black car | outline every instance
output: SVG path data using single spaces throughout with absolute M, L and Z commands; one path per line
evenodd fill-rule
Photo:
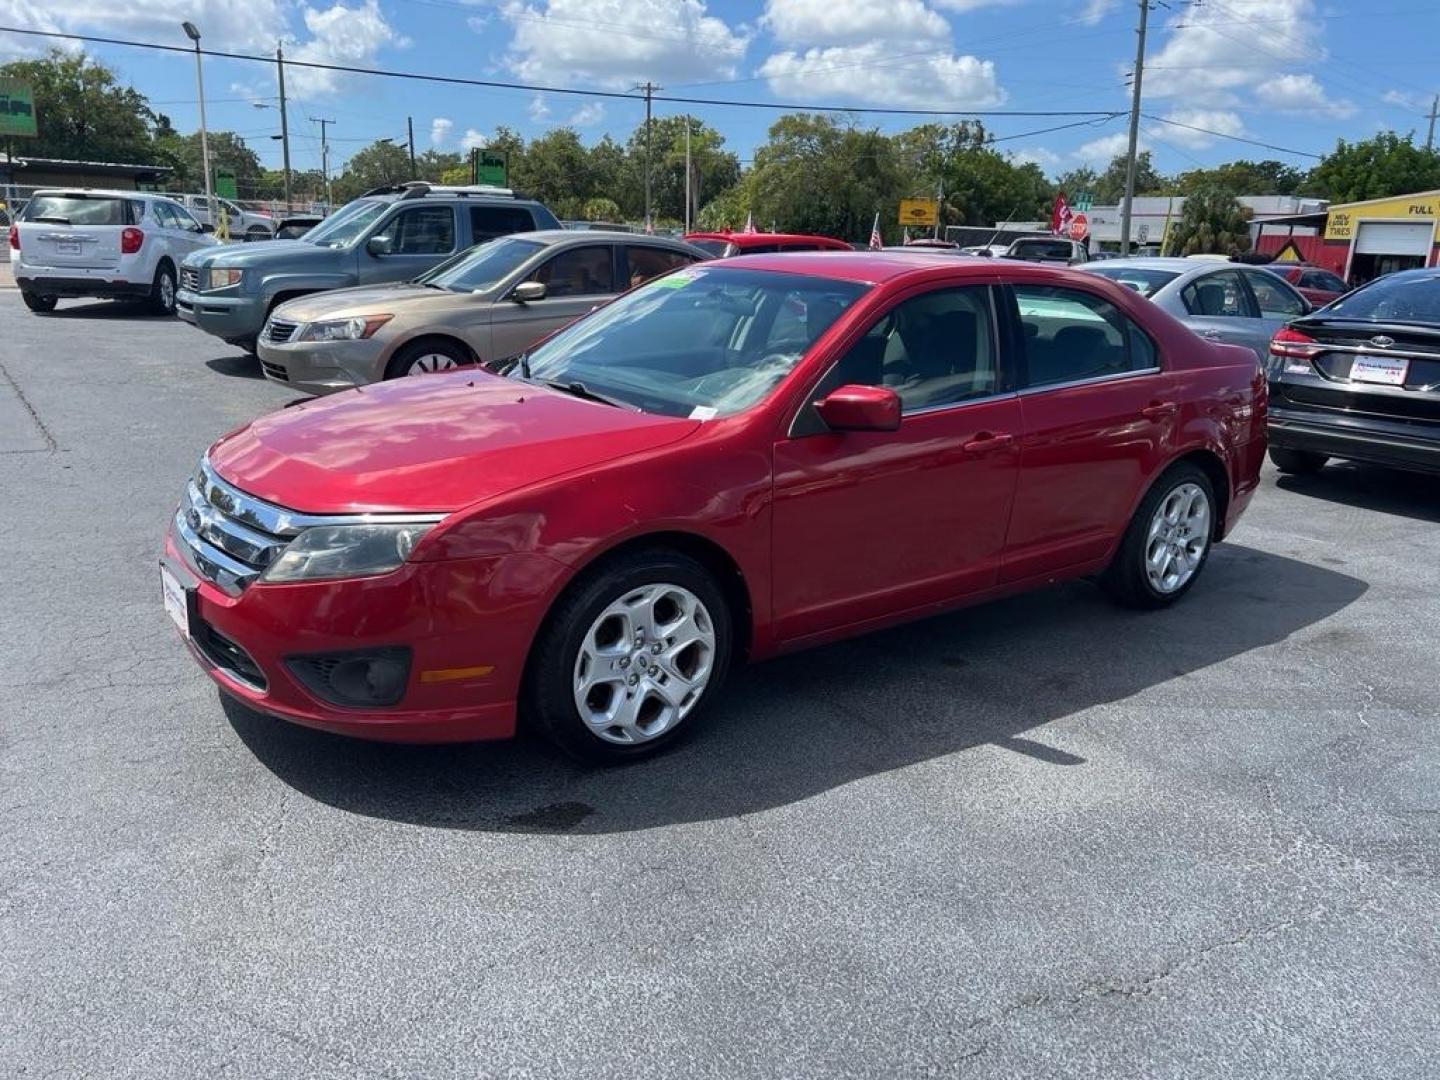
M 1440 267 L 1400 272 L 1378 279 L 1289 324 L 1271 342 L 1268 374 L 1270 387 L 1269 434 L 1271 459 L 1282 472 L 1307 473 L 1320 469 L 1332 457 L 1440 474 Z

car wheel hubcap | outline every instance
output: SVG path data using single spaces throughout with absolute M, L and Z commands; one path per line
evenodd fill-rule
M 716 639 L 713 621 L 704 603 L 687 588 L 671 584 L 652 584 L 633 590 L 608 605 L 592 623 L 579 649 L 574 669 L 573 696 L 581 718 L 591 733 L 608 742 L 629 746 L 650 741 L 671 730 L 692 711 L 703 695 L 713 672 Z
M 160 294 L 162 305 L 168 310 L 174 306 L 175 290 L 174 283 L 168 275 L 162 275 L 160 285 Z
M 430 353 L 418 357 L 412 362 L 407 370 L 407 374 L 414 375 L 455 369 L 461 366 L 453 357 L 438 353 Z
M 1148 529 L 1145 551 L 1145 568 L 1150 585 L 1161 594 L 1173 593 L 1184 586 L 1196 573 L 1209 545 L 1211 532 L 1211 513 L 1209 496 L 1195 483 L 1184 483 L 1171 490 L 1159 504 Z

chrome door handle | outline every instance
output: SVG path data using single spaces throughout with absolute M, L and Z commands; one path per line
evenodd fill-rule
M 1141 415 L 1147 419 L 1158 420 L 1174 415 L 1177 410 L 1177 405 L 1173 402 L 1154 401 L 1141 410 Z
M 1200 332 L 1201 336 L 1208 340 L 1218 342 L 1223 340 L 1221 333 L 1215 329 L 1205 329 Z
M 1014 439 L 1013 435 L 1006 433 L 998 433 L 980 432 L 974 438 L 964 443 L 961 448 L 967 453 L 974 454 L 984 453 L 1008 447 L 1013 443 Z

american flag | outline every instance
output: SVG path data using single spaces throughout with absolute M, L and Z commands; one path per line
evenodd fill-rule
M 879 213 L 877 212 L 873 222 L 868 244 L 869 250 L 881 250 L 883 247 L 883 241 L 879 227 Z

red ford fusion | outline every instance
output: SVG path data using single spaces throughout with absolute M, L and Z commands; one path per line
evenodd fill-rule
M 165 540 L 161 596 L 197 659 L 224 691 L 259 711 L 327 731 L 409 743 L 506 738 L 525 722 L 578 756 L 615 761 L 652 752 L 693 728 L 733 665 L 1069 578 L 1095 574 L 1116 599 L 1138 608 L 1170 605 L 1188 590 L 1254 494 L 1266 443 L 1266 385 L 1251 350 L 1205 341 L 1127 288 L 1061 268 L 907 253 L 757 255 L 687 268 L 630 292 L 518 358 L 504 376 L 476 369 L 376 385 L 280 410 L 220 439 L 199 462 Z

